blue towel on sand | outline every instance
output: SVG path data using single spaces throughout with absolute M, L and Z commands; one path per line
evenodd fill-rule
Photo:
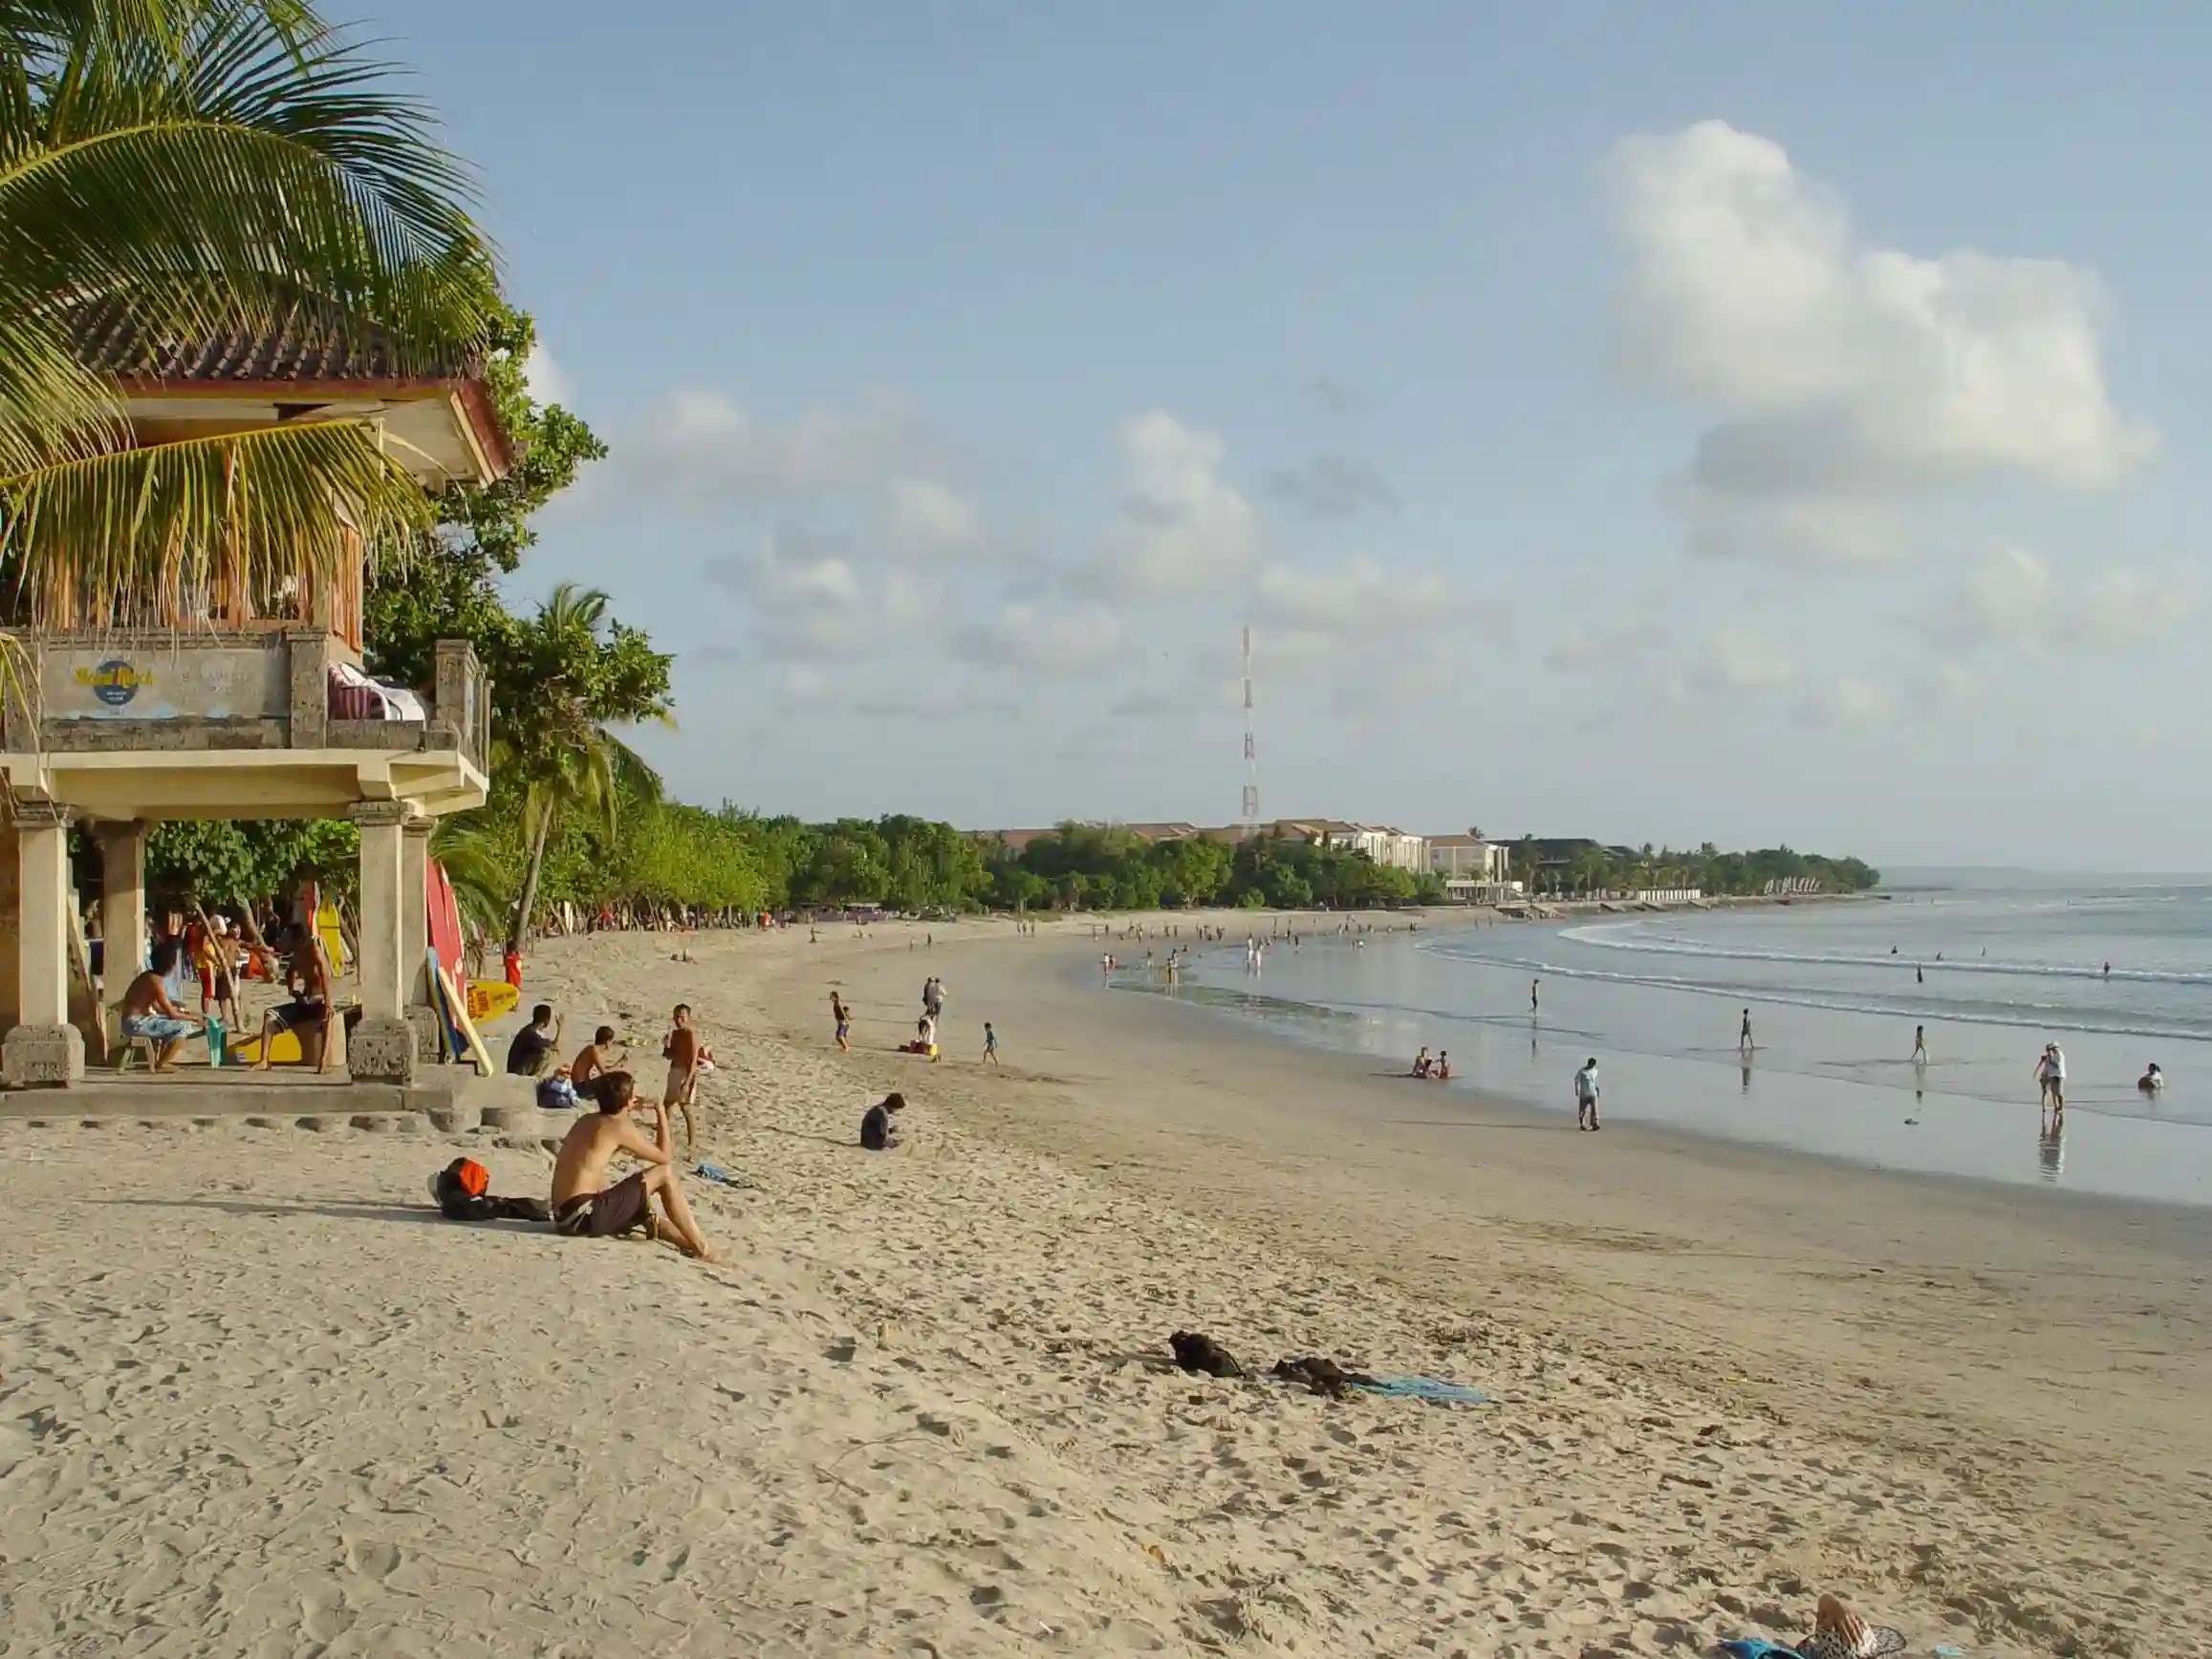
M 1798 1649 L 1755 1637 L 1722 1641 L 1717 1645 L 1735 1659 L 1800 1659 Z
M 702 1161 L 696 1165 L 694 1171 L 697 1176 L 706 1181 L 733 1188 L 750 1188 L 757 1185 L 748 1178 L 736 1174 L 718 1165 Z
M 1446 1403 L 1476 1404 L 1492 1404 L 1490 1397 L 1476 1389 L 1458 1384 L 1419 1376 L 1377 1378 L 1373 1384 L 1360 1385 L 1368 1392 Z

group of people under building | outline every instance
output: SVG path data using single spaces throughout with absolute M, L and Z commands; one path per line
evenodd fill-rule
M 112 985 L 122 968 L 138 966 L 119 1000 L 119 1036 L 145 1044 L 154 1072 L 174 1070 L 179 1053 L 192 1037 L 206 1037 L 210 1064 L 227 1062 L 230 1034 L 246 1029 L 240 988 L 250 978 L 282 988 L 283 997 L 262 1013 L 255 1069 L 269 1067 L 277 1033 L 293 1032 L 300 1041 L 302 1061 L 327 1072 L 331 1057 L 329 1030 L 336 966 L 311 923 L 281 920 L 273 913 L 251 928 L 221 912 L 197 909 L 188 925 L 181 913 L 170 913 L 153 939 L 148 961 L 141 965 L 101 963 L 102 975 Z M 196 980 L 198 1015 L 185 1008 Z

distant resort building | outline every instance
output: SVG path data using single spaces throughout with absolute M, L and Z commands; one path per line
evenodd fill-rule
M 1768 880 L 1763 890 L 1765 896 L 1772 897 L 1818 895 L 1828 891 L 1828 884 L 1819 877 L 1792 877 Z

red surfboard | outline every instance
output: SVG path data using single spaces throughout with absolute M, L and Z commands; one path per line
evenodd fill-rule
M 464 941 L 457 901 L 446 874 L 437 861 L 429 861 L 426 871 L 427 935 L 429 946 L 448 976 L 458 983 L 462 971 Z

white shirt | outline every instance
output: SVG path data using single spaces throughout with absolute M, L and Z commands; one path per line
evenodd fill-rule
M 1587 1066 L 1578 1070 L 1574 1076 L 1574 1085 L 1577 1101 L 1585 1102 L 1595 1101 L 1600 1093 L 1597 1067 Z
M 2054 1045 L 2050 1052 L 2048 1074 L 2052 1081 L 2063 1082 L 2066 1077 L 2066 1063 L 2063 1051 Z

